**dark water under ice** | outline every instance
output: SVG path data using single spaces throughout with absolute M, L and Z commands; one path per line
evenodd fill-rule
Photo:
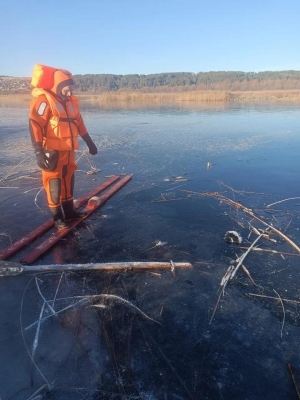
M 299 301 L 300 270 L 298 257 L 283 253 L 298 253 L 278 235 L 271 234 L 276 243 L 263 239 L 258 242 L 260 248 L 279 251 L 283 255 L 251 251 L 244 263 L 255 282 L 255 287 L 241 268 L 227 287 L 211 324 L 210 320 L 217 301 L 220 282 L 232 260 L 254 241 L 256 234 L 249 235 L 249 222 L 258 229 L 263 226 L 243 212 L 213 197 L 198 195 L 204 192 L 218 192 L 252 210 L 257 215 L 280 230 L 299 246 L 299 177 L 300 123 L 298 105 L 232 104 L 228 106 L 211 105 L 189 108 L 106 109 L 84 104 L 83 114 L 88 130 L 100 149 L 97 156 L 80 158 L 76 175 L 76 198 L 81 196 L 113 174 L 133 174 L 132 180 L 103 207 L 34 264 L 134 261 L 190 261 L 194 267 L 188 270 L 176 270 L 175 276 L 168 270 L 142 272 L 25 274 L 0 279 L 0 399 L 32 399 L 152 399 L 296 399 L 297 395 L 287 363 L 291 364 L 300 383 L 299 333 L 299 304 L 276 300 L 278 295 L 283 299 Z M 0 115 L 0 251 L 49 217 L 41 184 L 29 140 L 26 108 L 1 107 Z M 112 295 L 122 298 L 103 296 L 87 304 L 79 304 L 52 317 L 42 295 L 57 312 L 79 301 L 77 296 Z M 227 244 L 223 238 L 227 230 L 237 230 L 244 240 L 240 246 Z M 39 243 L 40 239 L 9 259 L 15 262 Z M 123 300 L 131 303 L 153 320 L 147 318 Z M 96 174 L 85 174 L 93 168 L 101 170 Z M 269 204 L 296 197 L 268 208 Z M 36 323 L 40 317 L 47 318 L 40 326 Z M 255 297 L 249 293 L 276 298 Z

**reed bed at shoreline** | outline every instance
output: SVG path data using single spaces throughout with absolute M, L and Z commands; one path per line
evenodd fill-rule
M 175 93 L 170 92 L 162 93 L 153 93 L 131 92 L 109 92 L 97 95 L 80 95 L 80 97 L 83 101 L 86 100 L 98 100 L 108 102 L 114 102 L 118 101 L 125 102 L 131 102 L 140 103 L 145 102 L 150 103 L 158 103 L 187 102 L 218 101 L 224 102 L 225 101 L 230 101 L 230 93 L 225 91 L 197 91 L 193 92 L 189 92 Z
M 240 101 L 291 101 L 300 102 L 300 90 L 270 90 L 268 91 L 242 91 L 230 92 L 234 98 L 231 100 Z
M 80 93 L 77 94 L 81 101 L 86 102 L 109 104 L 115 103 L 128 104 L 141 104 L 145 105 L 158 104 L 177 104 L 190 103 L 213 102 L 226 103 L 234 101 L 246 102 L 251 101 L 283 101 L 300 102 L 300 90 L 286 90 L 252 91 L 215 91 L 210 91 L 169 92 L 152 93 L 132 92 L 121 91 L 117 92 L 91 93 L 84 94 Z M 31 99 L 31 93 L 22 94 L 0 94 L 0 105 L 7 105 L 15 103 L 29 103 Z

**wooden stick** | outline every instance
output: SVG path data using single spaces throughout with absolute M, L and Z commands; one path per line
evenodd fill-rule
M 186 262 L 128 262 L 106 263 L 71 264 L 44 265 L 30 266 L 20 264 L 7 261 L 0 261 L 0 275 L 6 276 L 19 274 L 23 272 L 47 272 L 70 271 L 111 271 L 134 270 L 163 269 L 170 269 L 171 271 L 176 268 L 191 268 L 193 264 Z

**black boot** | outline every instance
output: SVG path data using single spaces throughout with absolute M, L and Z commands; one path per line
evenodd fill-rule
M 78 219 L 79 219 L 87 215 L 87 213 L 85 212 L 81 212 L 74 209 L 73 200 L 70 200 L 62 202 L 62 207 L 65 219 L 65 220 Z
M 66 229 L 68 227 L 65 221 L 64 222 L 64 218 L 61 207 L 59 206 L 57 207 L 50 207 L 50 212 L 51 210 L 52 215 L 55 225 L 58 230 Z

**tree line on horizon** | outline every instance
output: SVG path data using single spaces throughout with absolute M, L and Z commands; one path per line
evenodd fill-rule
M 148 92 L 155 91 L 164 91 L 168 90 L 172 91 L 203 90 L 261 90 L 300 89 L 300 71 L 291 70 L 289 71 L 273 71 L 253 72 L 231 71 L 220 71 L 192 73 L 188 72 L 168 73 L 161 73 L 145 75 L 141 74 L 113 75 L 115 74 L 96 74 L 74 75 L 74 80 L 76 84 L 76 89 L 82 92 L 96 92 L 126 90 L 136 90 Z
M 147 93 L 160 92 L 171 92 L 204 91 L 214 90 L 223 91 L 248 91 L 271 90 L 300 90 L 300 71 L 289 70 L 287 71 L 273 71 L 253 72 L 231 71 L 219 71 L 192 73 L 188 72 L 148 74 L 150 75 L 138 74 L 117 75 L 111 74 L 94 74 L 74 75 L 74 79 L 76 87 L 76 91 L 80 93 L 98 93 L 118 91 L 135 91 Z M 25 93 L 30 92 L 32 88 L 30 84 L 31 78 L 19 78 L 0 76 L 0 93 Z

